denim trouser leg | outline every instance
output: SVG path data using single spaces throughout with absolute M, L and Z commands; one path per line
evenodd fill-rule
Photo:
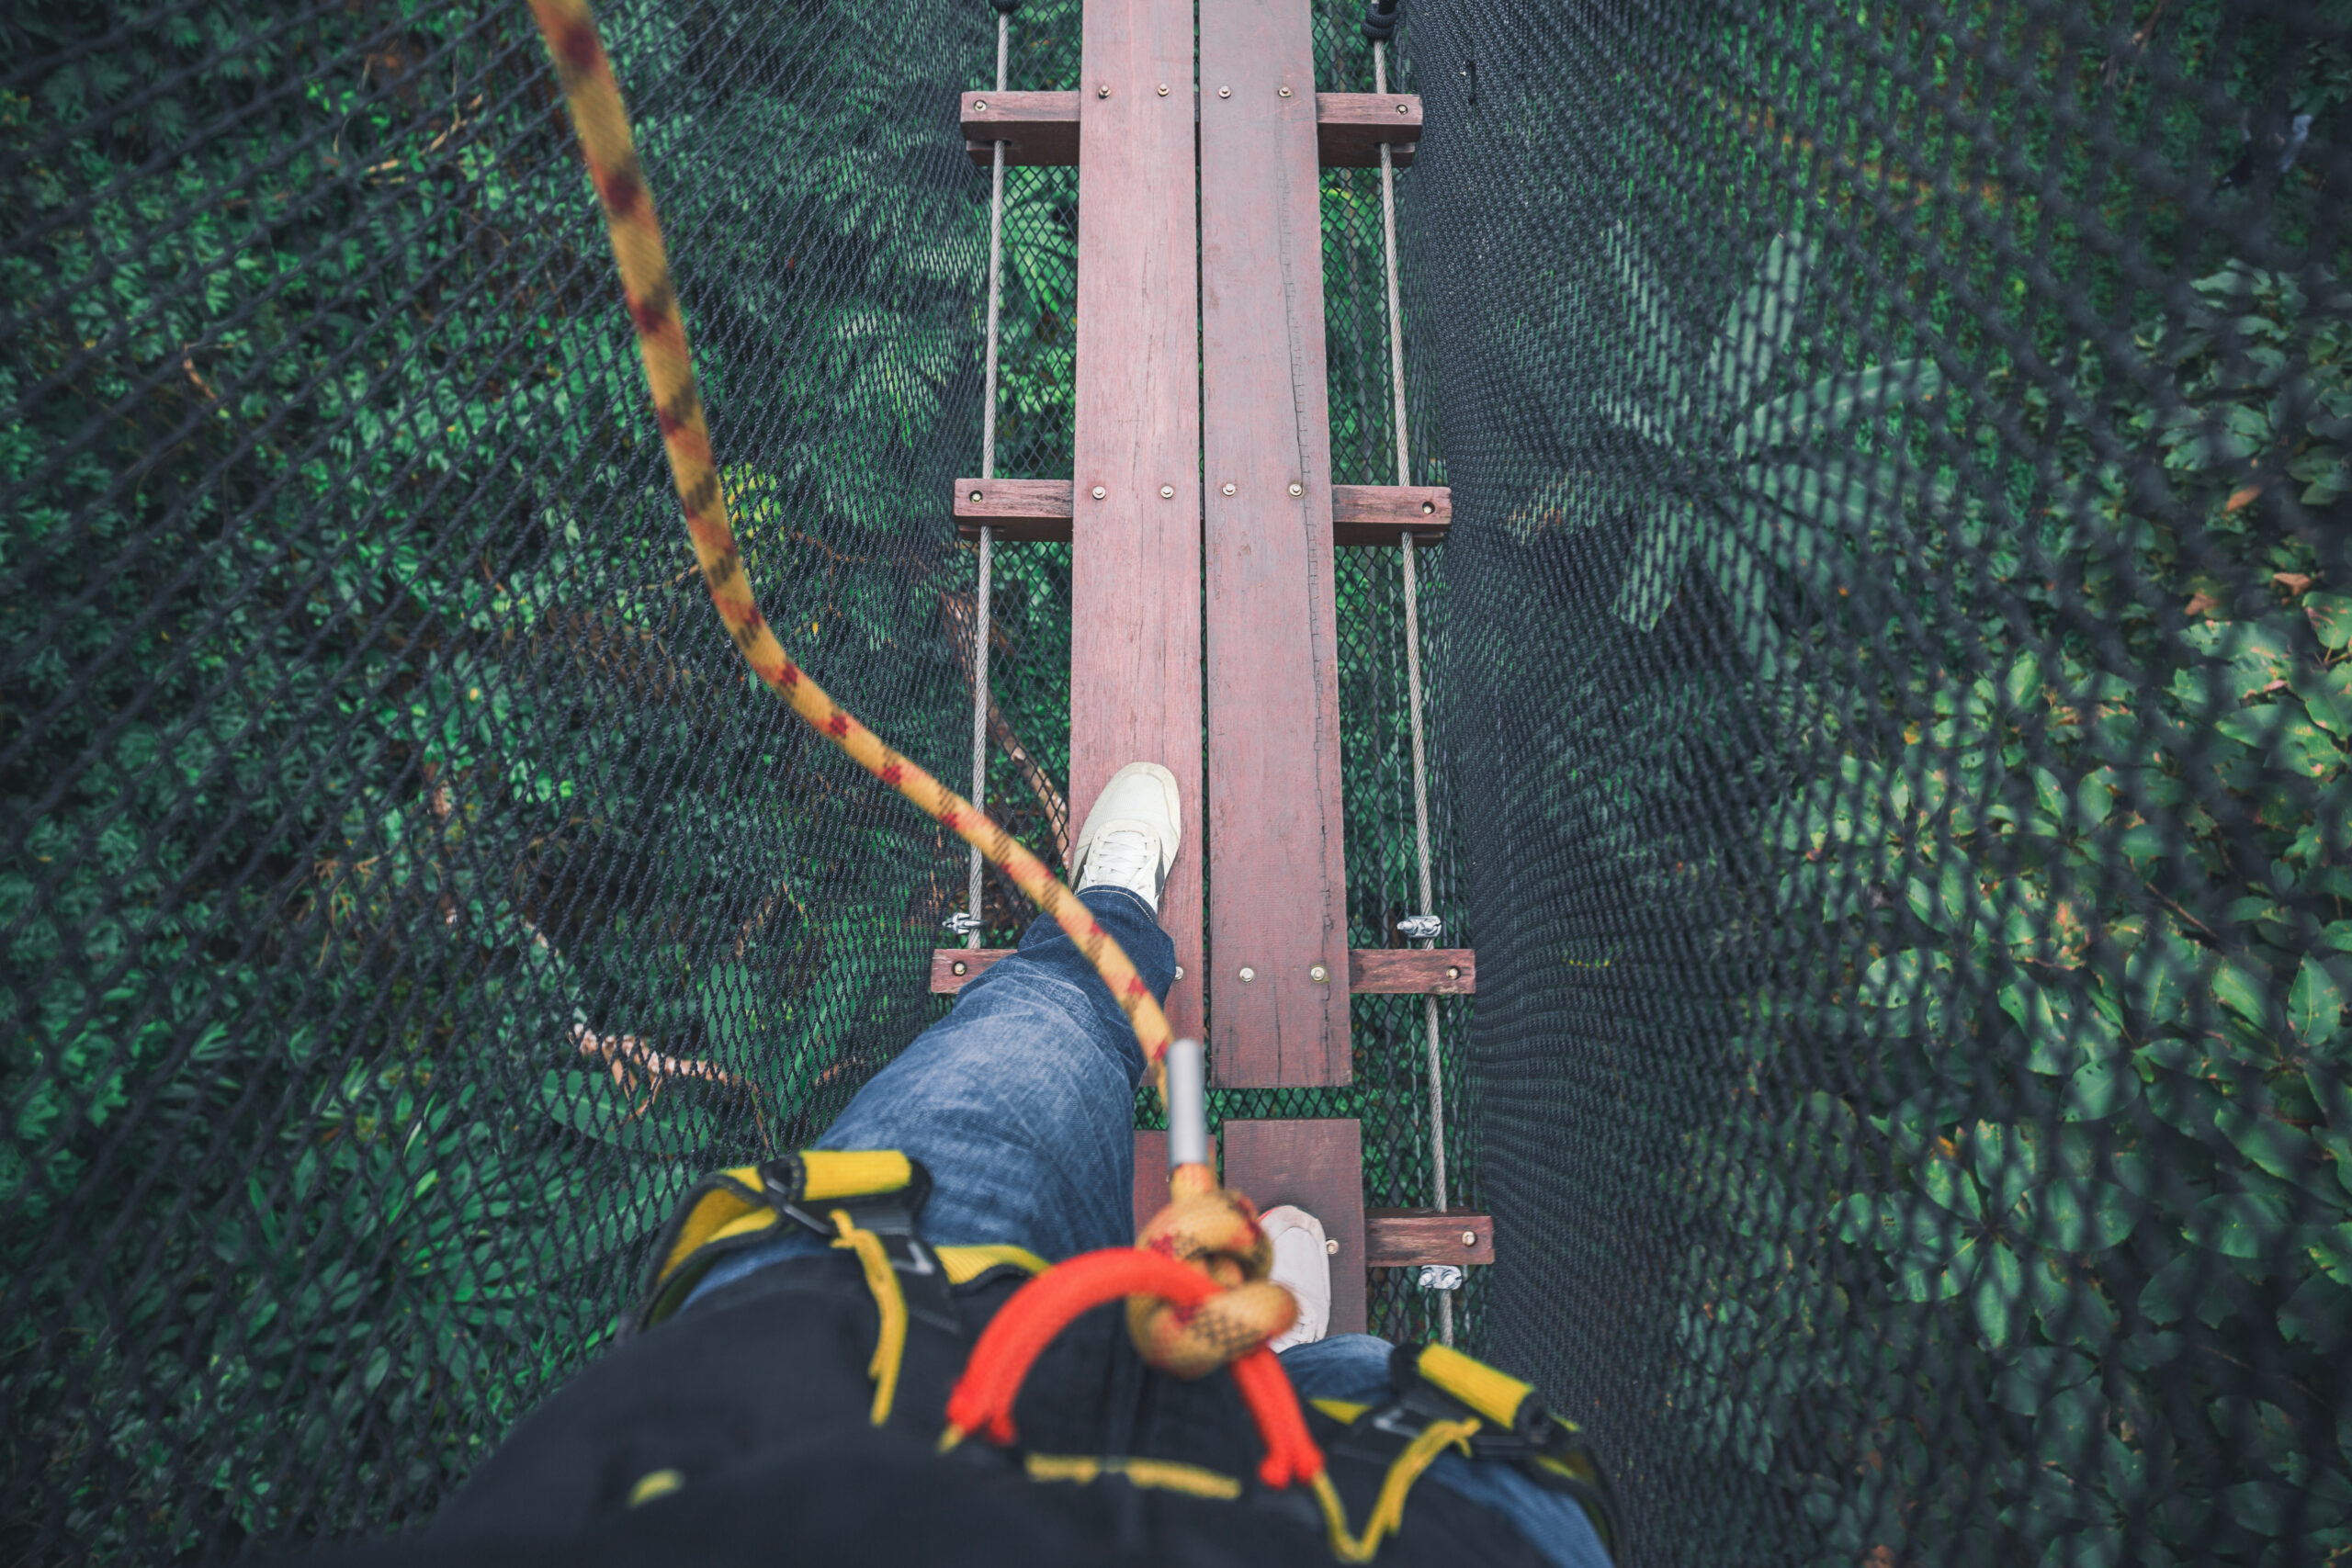
M 899 1148 L 923 1163 L 935 1181 L 920 1226 L 933 1245 L 1015 1243 L 1051 1261 L 1132 1241 L 1133 1102 L 1145 1066 L 1133 1029 L 1084 955 L 1048 917 L 1039 917 L 1023 935 L 1019 950 L 963 988 L 952 1011 L 866 1084 L 818 1145 L 831 1149 Z M 1099 886 L 1080 896 L 1103 929 L 1124 948 L 1155 997 L 1164 999 L 1175 968 L 1172 944 L 1144 901 L 1124 889 Z M 827 1249 L 816 1236 L 794 1235 L 723 1261 L 695 1288 L 695 1298 L 772 1262 Z

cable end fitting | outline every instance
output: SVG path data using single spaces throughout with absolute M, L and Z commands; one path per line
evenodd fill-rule
M 1369 0 L 1362 26 L 1363 34 L 1373 42 L 1385 42 L 1392 39 L 1398 18 L 1398 0 Z

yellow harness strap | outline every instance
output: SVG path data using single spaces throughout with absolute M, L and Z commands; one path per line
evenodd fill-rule
M 1312 1483 L 1325 1517 L 1330 1549 L 1339 1561 L 1356 1564 L 1371 1561 L 1386 1536 L 1399 1529 L 1408 1493 L 1424 1472 L 1448 1447 L 1458 1447 L 1465 1458 L 1471 1455 L 1469 1438 L 1483 1427 L 1476 1417 L 1431 1423 L 1391 1462 L 1373 1510 L 1361 1536 L 1351 1536 L 1347 1529 L 1344 1507 L 1327 1470 L 1317 1472 Z
M 879 1318 L 877 1344 L 867 1372 L 876 1383 L 870 1422 L 877 1427 L 886 1423 L 892 1410 L 908 1331 L 908 1313 L 904 1296 L 880 1235 L 857 1226 L 846 1209 L 836 1208 L 829 1214 L 839 1231 L 831 1246 L 854 1251 L 861 1262 L 866 1282 L 875 1298 Z

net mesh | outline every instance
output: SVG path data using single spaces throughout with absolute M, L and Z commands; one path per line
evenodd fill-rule
M 1480 998 L 1442 1002 L 1453 1201 L 1496 1211 L 1500 1257 L 1457 1304 L 1468 1345 L 1535 1376 L 1611 1457 L 1643 1562 L 2324 1562 L 2351 1549 L 2351 874 L 2342 766 L 2352 706 L 2346 141 L 2352 14 L 2341 1 L 1600 6 L 1418 0 L 1392 64 L 1430 127 L 1400 189 L 1414 482 L 1453 484 L 1456 537 L 1420 559 L 1438 899 L 1448 943 L 1479 948 Z M 596 214 L 529 16 L 519 5 L 186 0 L 135 10 L 31 0 L 7 19 L 0 354 L 0 962 L 7 976 L 0 1156 L 0 1555 L 30 1562 L 139 1559 L 379 1531 L 423 1519 L 524 1411 L 605 1344 L 650 1232 L 701 1169 L 807 1142 L 942 1006 L 924 988 L 965 855 L 747 683 L 691 570 Z M 974 558 L 942 513 L 977 457 L 988 198 L 955 125 L 956 93 L 992 79 L 989 8 L 700 4 L 602 11 L 664 220 L 749 570 L 778 634 L 854 713 L 948 779 L 967 766 Z M 1398 552 L 1345 549 L 1338 575 L 1351 943 L 1389 946 L 1417 895 Z M 1068 830 L 1069 548 L 1012 544 L 995 551 L 989 809 L 1049 860 Z M 1077 173 L 1010 171 L 1001 474 L 1069 477 Z M 1335 480 L 1394 480 L 1376 171 L 1327 170 L 1323 202 Z M 1214 1116 L 1358 1116 L 1371 1204 L 1430 1201 L 1420 1000 L 1359 998 L 1351 1088 L 1214 1093 Z M 1014 18 L 1012 87 L 1075 85 L 1076 0 L 1030 0 Z M 1370 89 L 1355 6 L 1317 3 L 1317 87 Z M 1374 1275 L 1374 1329 L 1427 1335 L 1431 1298 L 1397 1269 Z M 1008 942 L 1026 914 L 992 885 L 986 941 Z
M 1539 6 L 1474 0 L 1414 10 L 1410 52 L 1431 128 L 1411 182 L 1458 529 L 1450 549 L 1454 729 L 1483 977 L 1477 1029 L 1482 1148 L 1500 1237 L 1488 1343 L 1590 1423 L 1619 1466 L 1644 1562 L 2323 1562 L 2350 1545 L 2346 998 L 2352 965 L 2344 748 L 2352 720 L 2347 543 L 2346 7 L 2154 4 Z

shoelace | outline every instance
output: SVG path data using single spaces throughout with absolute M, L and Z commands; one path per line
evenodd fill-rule
M 1115 829 L 1106 832 L 1092 847 L 1083 880 L 1087 884 L 1106 883 L 1135 887 L 1139 874 L 1148 872 L 1154 880 L 1145 885 L 1156 893 L 1158 845 L 1144 832 L 1133 829 Z

